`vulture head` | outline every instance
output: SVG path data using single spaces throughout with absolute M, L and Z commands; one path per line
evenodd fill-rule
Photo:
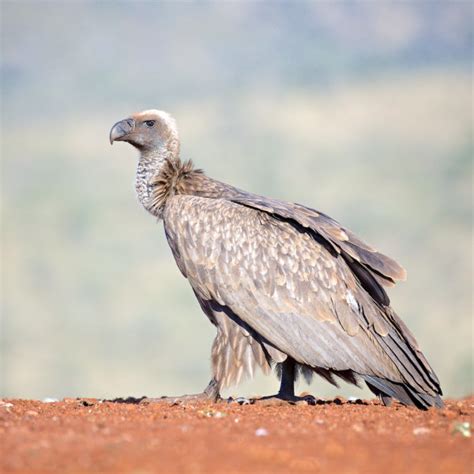
M 153 151 L 169 147 L 171 143 L 178 142 L 178 137 L 176 124 L 173 118 L 167 112 L 152 109 L 132 114 L 130 117 L 122 120 L 113 125 L 109 136 L 111 145 L 115 141 L 123 141 L 129 143 L 142 152 Z

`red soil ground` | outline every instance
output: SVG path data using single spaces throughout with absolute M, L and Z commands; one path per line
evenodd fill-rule
M 233 473 L 379 473 L 473 473 L 470 426 L 474 405 L 474 397 L 461 400 L 447 400 L 445 409 L 425 412 L 397 405 L 387 408 L 375 402 L 348 403 L 339 399 L 315 406 L 299 405 L 251 405 L 194 403 L 188 406 L 163 404 L 132 404 L 70 399 L 55 403 L 19 400 L 0 400 L 0 472 L 83 473 L 91 472 L 110 473 L 203 473 L 210 474 Z

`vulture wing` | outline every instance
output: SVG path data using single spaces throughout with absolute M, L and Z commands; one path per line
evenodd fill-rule
M 376 393 L 397 398 L 405 403 L 424 407 L 441 404 L 439 383 L 408 329 L 388 306 L 380 283 L 404 277 L 404 271 L 392 260 L 376 252 L 328 217 L 301 206 L 243 196 L 230 200 L 184 195 L 176 195 L 168 199 L 163 216 L 166 235 L 180 270 L 187 277 L 200 300 L 215 302 L 228 309 L 273 346 L 302 364 L 331 371 L 352 371 L 361 376 Z
M 232 199 L 234 202 L 266 212 L 277 218 L 291 221 L 294 225 L 298 225 L 313 233 L 313 237 L 324 245 L 335 254 L 341 254 L 344 259 L 351 269 L 357 276 L 360 282 L 376 301 L 386 306 L 390 304 L 388 296 L 382 286 L 393 286 L 397 280 L 406 280 L 406 271 L 396 261 L 382 254 L 362 241 L 349 230 L 345 228 L 335 220 L 323 213 L 302 205 L 263 197 L 246 193 L 241 194 Z

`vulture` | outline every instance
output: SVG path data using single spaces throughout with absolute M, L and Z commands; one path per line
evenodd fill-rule
M 135 186 L 139 201 L 148 212 L 163 222 L 166 238 L 180 271 L 189 282 L 201 308 L 217 331 L 211 350 L 212 379 L 200 396 L 216 401 L 223 390 L 254 374 L 259 367 L 266 374 L 275 366 L 281 381 L 277 399 L 293 402 L 299 398 L 295 396 L 294 383 L 300 373 L 309 381 L 314 373 L 337 386 L 338 378 L 358 386 L 362 381 L 387 406 L 395 399 L 405 405 L 425 409 L 443 406 L 440 383 L 411 332 L 392 308 L 385 288 L 406 277 L 406 272 L 397 262 L 377 251 L 329 216 L 304 205 L 269 198 L 247 192 L 208 177 L 190 161 L 180 159 L 180 143 L 176 122 L 167 112 L 146 109 L 114 124 L 109 134 L 110 142 L 120 141 L 129 143 L 139 151 Z

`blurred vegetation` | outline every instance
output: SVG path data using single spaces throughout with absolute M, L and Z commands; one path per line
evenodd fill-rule
M 409 279 L 391 291 L 393 304 L 417 337 L 448 395 L 458 396 L 472 392 L 472 91 L 471 79 L 472 7 L 469 2 L 352 2 L 264 3 L 20 2 L 2 2 L 2 270 L 1 395 L 18 397 L 158 395 L 200 391 L 208 381 L 210 347 L 214 332 L 175 265 L 160 226 L 138 206 L 133 189 L 135 152 L 125 145 L 108 146 L 109 126 L 136 110 L 159 107 L 174 114 L 180 127 L 183 157 L 193 159 L 212 176 L 248 190 L 310 205 L 333 216 L 379 249 L 399 260 L 408 270 Z M 276 379 L 260 377 L 231 392 L 241 395 L 275 391 Z M 309 390 L 318 395 L 361 393 L 352 387 L 334 390 L 318 379 Z

